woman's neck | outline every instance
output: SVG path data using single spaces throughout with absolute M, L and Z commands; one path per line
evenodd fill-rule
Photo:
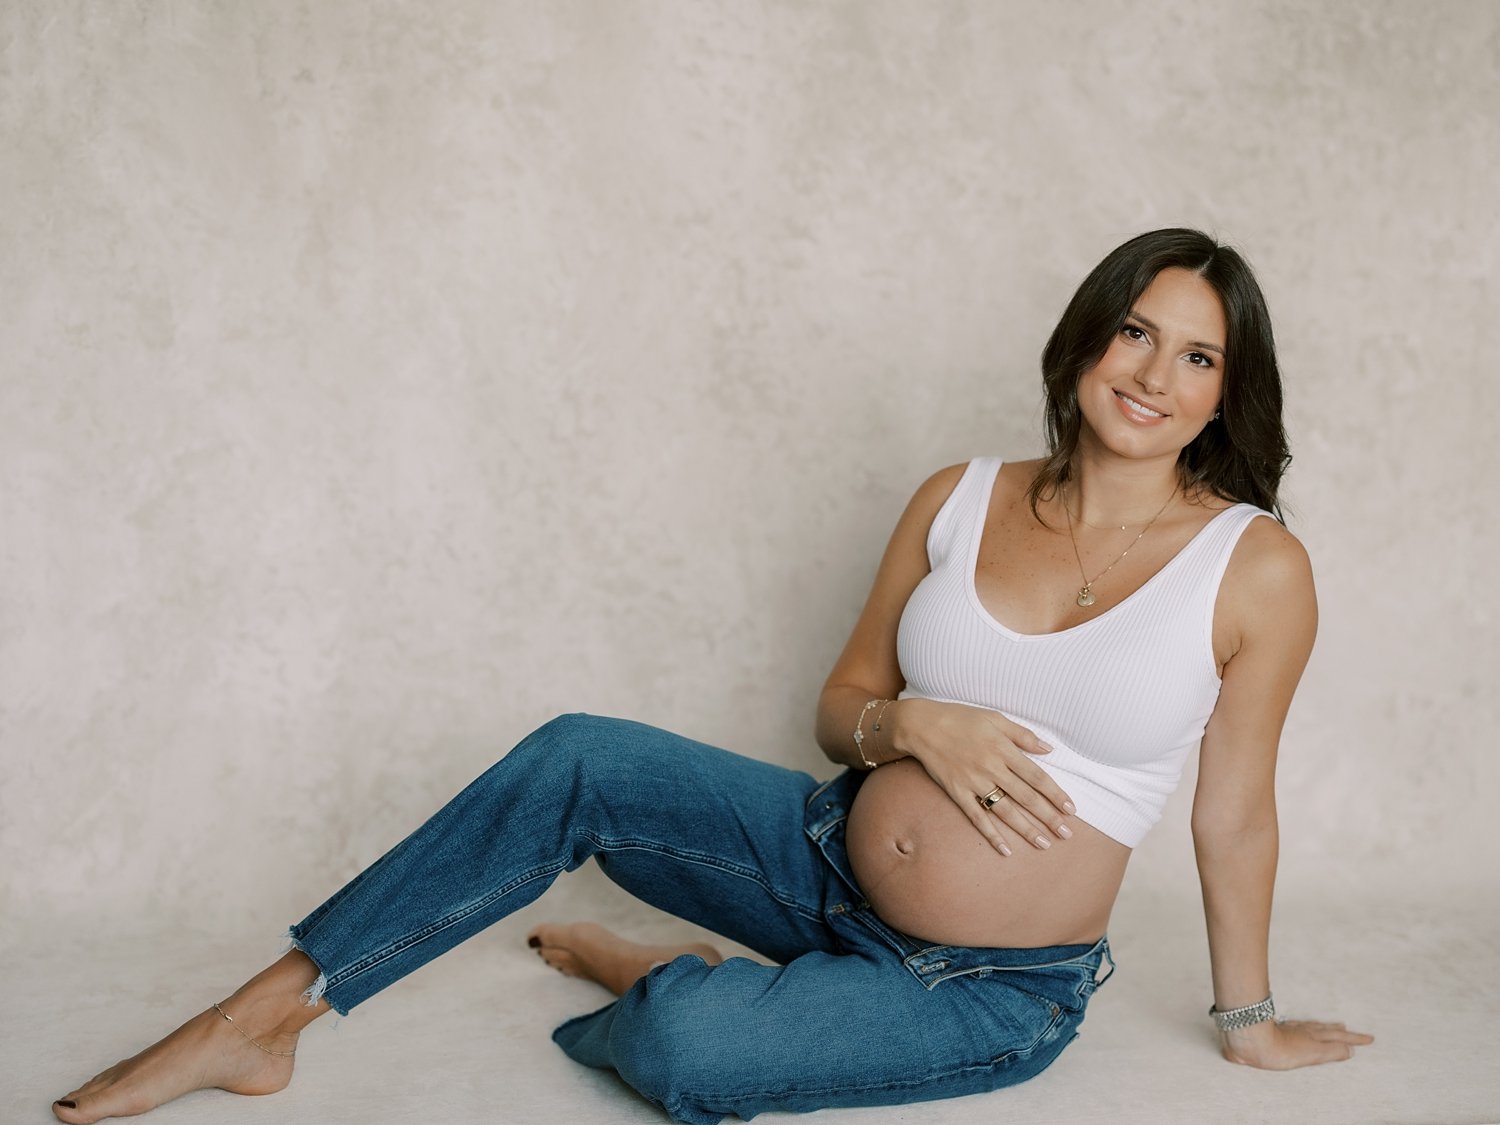
M 1175 458 L 1135 461 L 1117 457 L 1105 451 L 1093 451 L 1080 448 L 1073 459 L 1070 477 L 1059 500 L 1067 503 L 1073 516 L 1090 525 L 1102 527 L 1144 523 L 1163 511 L 1181 487 Z

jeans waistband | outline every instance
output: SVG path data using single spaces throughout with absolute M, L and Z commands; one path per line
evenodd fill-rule
M 1025 948 L 1001 948 L 936 945 L 891 928 L 874 913 L 860 891 L 849 863 L 843 830 L 853 798 L 864 778 L 861 772 L 848 770 L 815 789 L 806 802 L 804 830 L 822 851 L 827 860 L 851 890 L 854 902 L 833 909 L 857 920 L 876 933 L 900 955 L 906 967 L 927 987 L 959 975 L 1004 971 L 1052 971 L 1081 977 L 1088 993 L 1109 978 L 1115 967 L 1106 936 L 1094 943 Z

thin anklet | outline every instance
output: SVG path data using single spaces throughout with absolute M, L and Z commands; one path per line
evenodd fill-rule
M 295 1055 L 295 1049 L 286 1052 L 271 1050 L 247 1034 L 222 1008 L 221 1003 L 217 1002 L 212 1006 L 240 1034 L 248 1041 L 266 1054 L 279 1057 L 291 1057 Z

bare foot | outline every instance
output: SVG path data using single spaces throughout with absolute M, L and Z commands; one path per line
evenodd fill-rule
M 232 1024 L 212 1006 L 142 1052 L 107 1069 L 53 1104 L 53 1113 L 60 1121 L 82 1125 L 110 1117 L 140 1115 L 193 1089 L 217 1088 L 244 1095 L 270 1094 L 287 1087 L 293 1073 L 293 1052 L 301 1029 L 328 1009 L 326 1000 L 309 1007 L 301 1003 L 300 994 L 317 976 L 317 967 L 300 952 L 292 951 L 248 982 L 221 1005 L 236 1021 Z
M 650 945 L 632 942 L 597 924 L 582 922 L 569 924 L 545 924 L 535 927 L 528 936 L 528 942 L 547 963 L 567 975 L 596 981 L 617 995 L 621 995 L 653 967 L 684 954 L 695 954 L 711 965 L 721 964 L 723 957 L 714 947 L 703 943 L 689 943 L 676 945 Z
M 270 1055 L 246 1040 L 212 1007 L 139 1054 L 110 1067 L 52 1105 L 56 1118 L 68 1123 L 91 1123 L 110 1116 L 129 1116 L 143 1113 L 192 1090 L 215 1087 L 246 1095 L 270 1094 L 285 1088 L 292 1076 L 293 1058 Z M 292 1051 L 296 1034 L 258 1039 L 274 1051 Z

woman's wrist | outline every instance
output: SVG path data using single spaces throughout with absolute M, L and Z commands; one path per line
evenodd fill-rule
M 912 701 L 880 697 L 864 701 L 857 714 L 850 740 L 855 752 L 853 767 L 868 771 L 907 755 L 898 738 L 897 729 L 898 716 L 902 715 Z
M 1272 995 L 1268 992 L 1263 1000 L 1247 1004 L 1226 1008 L 1215 1005 L 1210 1008 L 1209 1013 L 1213 1019 L 1218 1030 L 1222 1033 L 1232 1032 L 1275 1021 L 1275 1008 Z
M 909 697 L 892 701 L 882 714 L 879 746 L 887 761 L 915 755 L 911 740 L 913 711 L 921 711 L 924 700 Z
M 852 740 L 858 760 L 858 765 L 868 771 L 874 770 L 880 763 L 871 759 L 870 754 L 874 748 L 872 744 L 867 747 L 867 743 L 873 743 L 879 729 L 878 720 L 872 720 L 869 734 L 865 730 L 866 718 L 874 711 L 888 705 L 890 701 L 882 698 L 872 698 L 861 706 L 852 735 Z

